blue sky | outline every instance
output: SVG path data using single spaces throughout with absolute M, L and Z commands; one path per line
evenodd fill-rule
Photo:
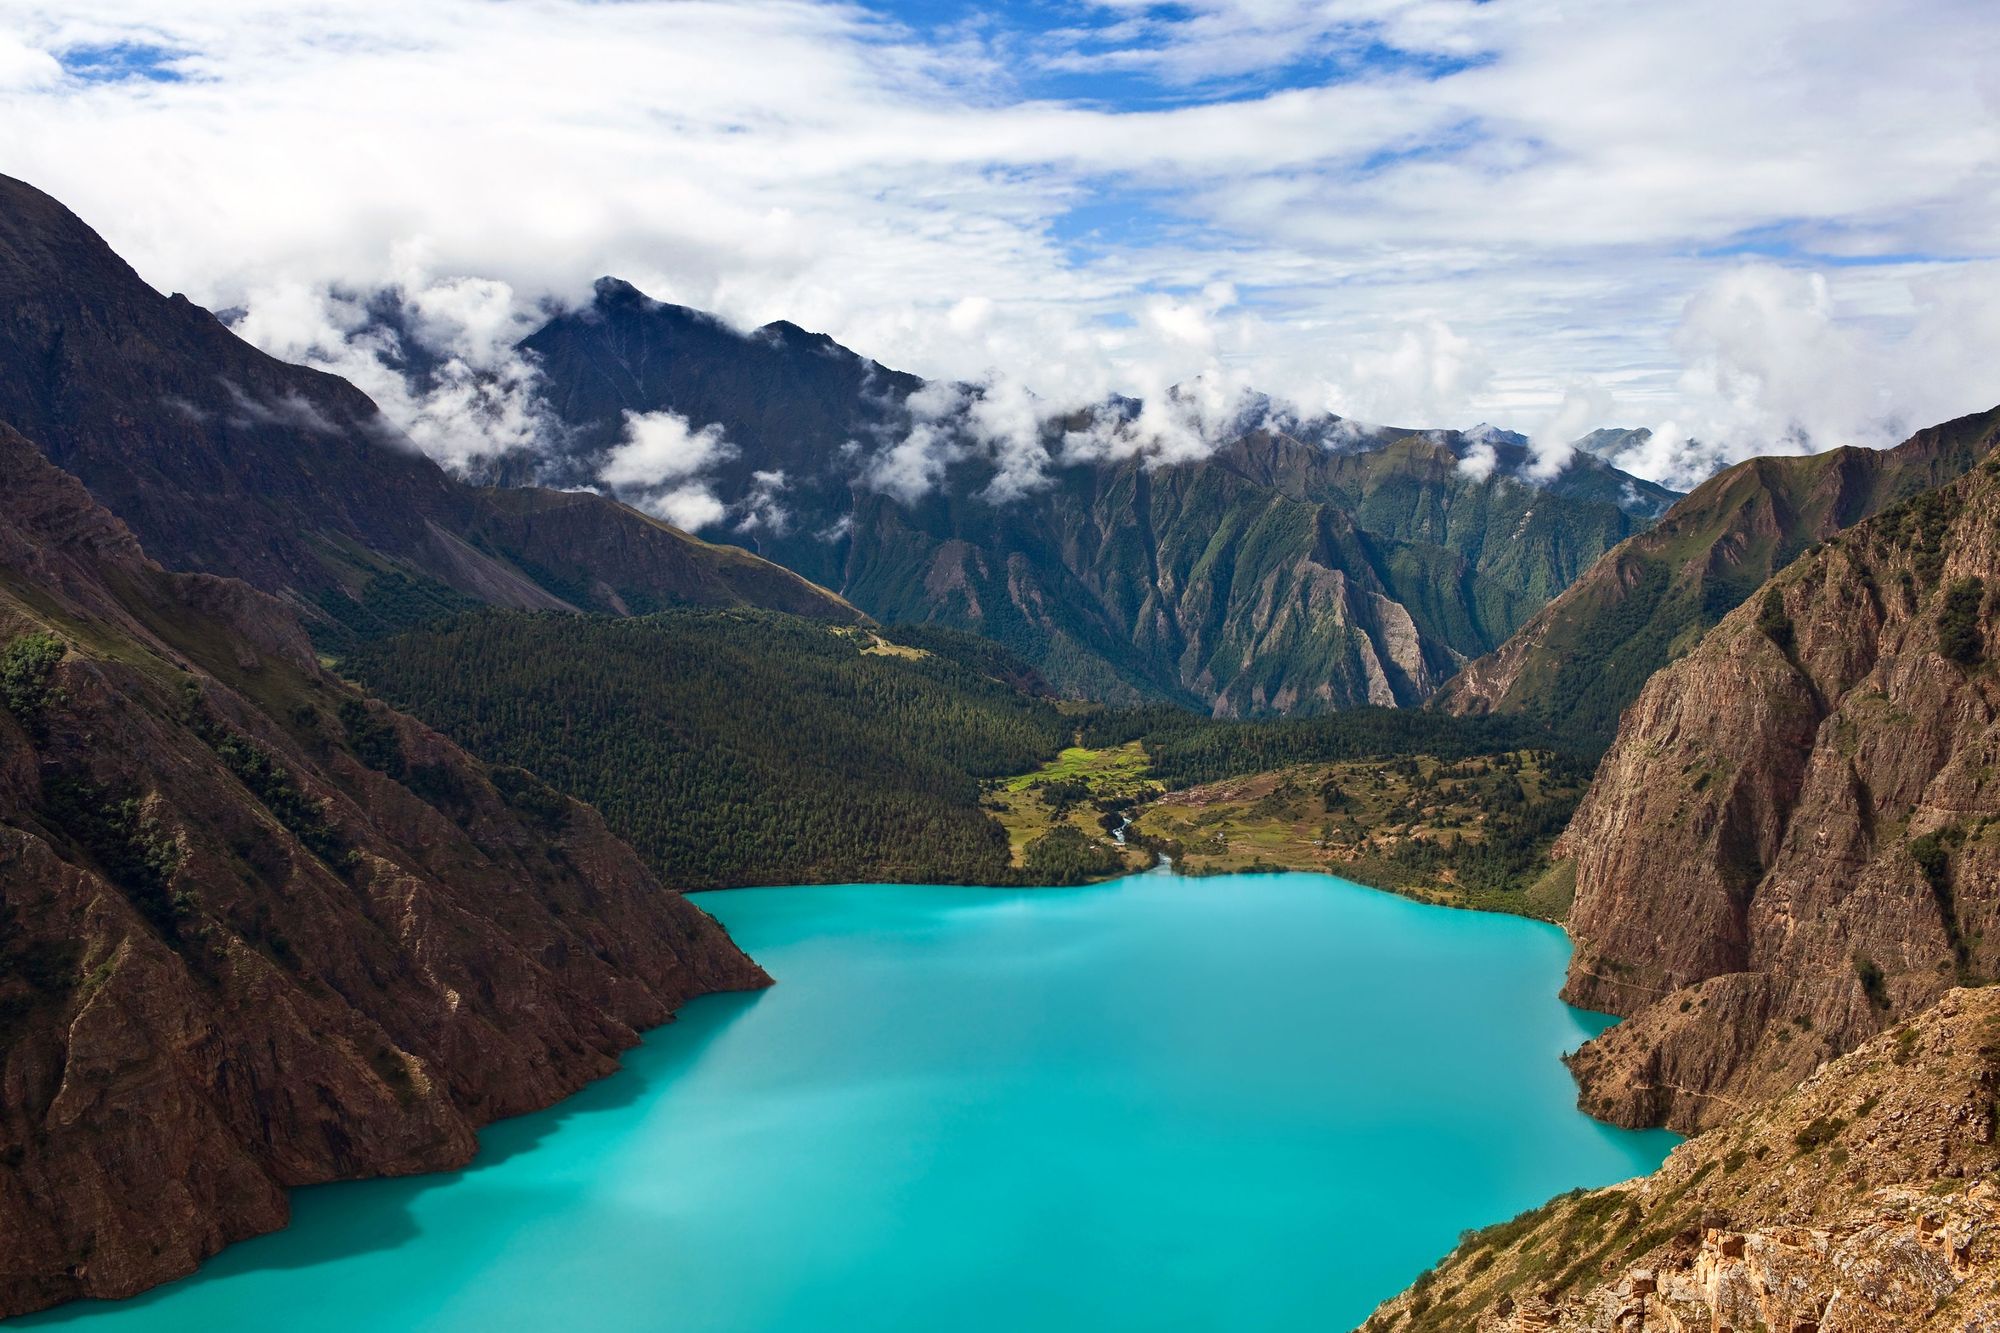
M 65 47 L 56 54 L 64 73 L 80 83 L 153 82 L 177 82 L 183 77 L 173 67 L 180 53 L 147 42 L 119 40 L 101 43 L 85 42 Z
M 1149 4 L 1114 8 L 1069 0 L 1023 0 L 1002 4 L 905 2 L 866 6 L 940 46 L 967 39 L 985 42 L 1018 55 L 1009 70 L 1008 95 L 1021 98 L 1071 101 L 1121 110 L 1160 109 L 1263 96 L 1278 90 L 1316 87 L 1344 80 L 1407 73 L 1442 76 L 1475 64 L 1483 57 L 1408 50 L 1381 39 L 1375 25 L 1358 19 L 1342 26 L 1326 39 L 1289 46 L 1251 67 L 1175 75 L 1159 68 L 1106 66 L 1103 61 L 1170 44 L 1175 27 L 1200 20 L 1201 8 L 1184 4 Z
M 1810 7 L 1714 0 L 1194 0 L 1167 6 L 1116 0 L 845 4 L 805 0 L 327 0 L 306 10 L 274 0 L 0 0 L 0 168 L 40 184 L 82 212 L 158 286 L 250 312 L 243 329 L 275 351 L 349 372 L 412 422 L 449 405 L 403 400 L 352 339 L 343 292 L 395 285 L 423 312 L 417 326 L 467 363 L 496 365 L 545 303 L 578 300 L 604 271 L 747 325 L 784 317 L 922 374 L 1003 382 L 1051 408 L 1199 380 L 1218 398 L 1261 388 L 1313 411 L 1425 425 L 1496 421 L 1559 451 L 1566 433 L 1611 424 L 1655 427 L 1651 453 L 1628 464 L 1675 482 L 1756 450 L 1890 443 L 1918 425 L 1999 402 L 2000 236 L 2000 8 L 1970 0 L 1828 0 Z

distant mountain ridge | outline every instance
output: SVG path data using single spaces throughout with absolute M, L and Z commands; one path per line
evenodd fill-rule
M 732 547 L 708 544 L 600 496 L 540 492 L 489 493 L 452 478 L 400 435 L 366 396 L 342 379 L 271 358 L 233 335 L 215 316 L 180 297 L 162 298 L 63 205 L 22 182 L 0 176 L 0 420 L 16 427 L 133 529 L 152 555 L 174 568 L 233 575 L 336 619 L 366 613 L 384 590 L 433 602 L 473 601 L 520 608 L 647 609 L 664 604 L 757 605 L 837 619 L 855 619 L 854 609 L 795 575 Z
M 726 500 L 764 486 L 784 515 L 726 534 L 887 620 L 932 621 L 985 633 L 1011 646 L 1064 691 L 1117 701 L 1164 697 L 1228 716 L 1424 701 L 1465 660 L 1495 646 L 1611 546 L 1649 525 L 1677 496 L 1584 454 L 1547 481 L 1532 476 L 1525 440 L 1505 432 L 1407 431 L 1267 411 L 1246 413 L 1205 459 L 1165 464 L 1139 457 L 1068 458 L 1064 438 L 1139 408 L 1113 401 L 1094 420 L 1060 419 L 1044 426 L 1042 483 L 1005 502 L 988 496 L 999 467 L 985 451 L 943 448 L 933 488 L 902 498 L 871 482 L 866 469 L 920 425 L 950 439 L 966 422 L 918 416 L 911 402 L 927 385 L 785 322 L 742 334 L 701 312 L 650 300 L 627 283 L 601 279 L 591 305 L 557 315 L 519 345 L 542 369 L 546 399 L 565 435 L 553 458 L 492 460 L 494 478 L 517 481 L 530 472 L 562 485 L 594 482 L 633 414 L 675 412 L 693 430 L 716 426 L 730 446 L 706 474 Z

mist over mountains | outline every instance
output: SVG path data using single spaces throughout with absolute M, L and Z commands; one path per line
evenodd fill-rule
M 1578 450 L 1553 455 L 1513 432 L 1404 429 L 1304 413 L 1261 394 L 1200 380 L 1152 401 L 1118 398 L 1060 411 L 1004 380 L 975 385 L 923 381 L 786 322 L 738 332 L 710 314 L 650 299 L 627 282 L 604 278 L 588 307 L 558 312 L 480 370 L 434 350 L 420 304 L 388 294 L 356 303 L 341 342 L 405 378 L 404 402 L 455 406 L 417 411 L 414 425 L 456 414 L 461 428 L 442 452 L 465 476 L 493 486 L 539 485 L 607 492 L 672 523 L 758 552 L 887 621 L 935 622 L 982 632 L 1012 646 L 1066 692 L 1125 701 L 1161 697 L 1230 715 L 1423 701 L 1467 658 L 1490 650 L 1606 549 L 1657 519 L 1676 495 Z M 490 449 L 468 452 L 458 442 L 491 423 Z

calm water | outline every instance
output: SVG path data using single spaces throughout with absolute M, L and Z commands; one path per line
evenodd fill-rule
M 630 1056 L 628 1069 L 550 1112 L 491 1127 L 476 1167 L 451 1175 L 303 1190 L 291 1229 L 226 1250 L 196 1277 L 120 1305 L 78 1305 L 21 1324 L 99 1331 L 657 1329 L 690 1333 L 1346 1329 L 1445 1250 L 1463 1228 L 1499 1220 L 1571 1186 L 1606 1183 L 1652 1169 L 1674 1140 L 1610 1129 L 1579 1115 L 1559 1056 L 1602 1024 L 1554 999 L 1568 947 L 1560 932 L 1528 921 L 1430 908 L 1319 876 L 1295 875 L 1186 880 L 1156 873 L 1096 888 L 1023 892 L 876 886 L 736 891 L 700 899 L 781 982 L 767 993 L 702 999 Z

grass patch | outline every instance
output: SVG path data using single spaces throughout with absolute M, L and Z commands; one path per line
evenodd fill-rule
M 1037 883 L 1073 883 L 1120 874 L 1152 864 L 1152 853 L 1136 844 L 1120 850 L 1108 835 L 1131 812 L 1160 795 L 1160 785 L 1151 778 L 1147 755 L 1137 741 L 1105 748 L 1070 746 L 1040 768 L 991 783 L 981 805 L 1006 830 L 1013 865 L 1028 870 Z M 1041 879 L 1034 874 L 1037 866 L 1050 873 L 1069 874 L 1083 866 L 1081 878 Z
M 1585 775 L 1573 762 L 1547 751 L 1525 750 L 1448 761 L 1428 756 L 1306 764 L 1169 793 L 1139 814 L 1135 827 L 1153 844 L 1177 849 L 1180 868 L 1198 874 L 1284 869 L 1325 872 L 1448 905 L 1560 919 L 1574 896 L 1574 869 L 1547 862 L 1547 847 L 1566 824 L 1584 787 Z

